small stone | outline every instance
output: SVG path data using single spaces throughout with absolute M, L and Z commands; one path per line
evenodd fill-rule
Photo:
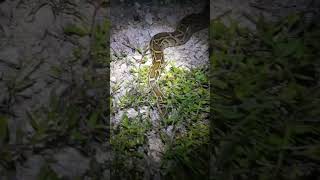
M 144 106 L 140 108 L 139 111 L 141 114 L 147 114 L 148 112 L 149 107 L 148 106 Z
M 150 116 L 152 125 L 155 127 L 157 127 L 160 119 L 160 116 L 158 112 L 156 111 L 158 110 L 153 110 L 152 112 L 151 110 Z
M 135 6 L 138 10 L 141 6 L 138 2 L 135 2 Z
M 134 118 L 138 116 L 138 113 L 135 109 L 131 108 L 127 110 L 127 114 L 128 118 Z
M 166 130 L 166 134 L 170 137 L 172 137 L 173 133 L 173 126 L 171 125 L 167 127 Z
M 149 107 L 148 106 L 144 106 L 140 108 L 139 111 L 139 112 L 142 116 L 142 118 L 148 118 L 149 114 Z
M 111 119 L 111 123 L 115 125 L 116 126 L 120 123 L 123 117 L 124 113 L 124 111 L 120 111 L 122 110 L 118 111 L 119 112 L 115 114 L 114 118 Z
M 201 58 L 202 54 L 200 53 L 195 53 L 194 58 L 195 56 L 196 60 L 199 60 Z
M 120 68 L 120 72 L 122 72 L 126 71 L 127 67 L 128 66 L 124 63 L 125 64 L 122 64 Z
M 116 77 L 112 76 L 111 78 L 110 76 L 110 81 L 114 83 L 116 82 Z
M 145 152 L 144 151 L 144 148 L 140 146 L 138 148 L 138 152 L 141 153 Z
M 132 63 L 136 64 L 138 60 L 139 62 L 141 59 L 141 55 L 139 54 L 134 54 L 136 55 L 132 56 L 131 61 L 132 59 Z
M 153 15 L 151 13 L 147 13 L 145 16 L 145 21 L 150 25 L 154 24 L 153 23 Z

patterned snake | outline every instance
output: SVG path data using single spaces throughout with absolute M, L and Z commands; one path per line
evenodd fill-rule
M 164 112 L 165 108 L 165 99 L 164 95 L 160 89 L 158 82 L 161 72 L 165 66 L 164 54 L 163 52 L 165 48 L 179 46 L 185 44 L 191 37 L 195 33 L 209 26 L 209 17 L 210 13 L 208 4 L 204 9 L 201 13 L 195 14 L 191 14 L 183 18 L 178 24 L 174 32 L 162 32 L 155 35 L 152 38 L 149 45 L 151 53 L 152 60 L 152 64 L 149 70 L 148 79 L 151 90 L 154 94 L 157 99 L 157 107 L 161 116 L 164 117 L 166 113 Z

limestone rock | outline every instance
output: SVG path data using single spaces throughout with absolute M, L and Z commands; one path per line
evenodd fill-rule
M 154 24 L 153 23 L 153 15 L 151 13 L 147 13 L 145 16 L 145 21 L 150 25 Z
M 132 119 L 138 116 L 138 113 L 135 109 L 131 108 L 127 110 L 127 114 L 128 118 L 132 118 Z
M 84 175 L 87 170 L 89 169 L 90 161 L 89 159 L 80 154 L 80 152 L 73 148 L 64 148 L 57 153 L 53 155 L 55 160 L 56 160 L 56 163 L 52 164 L 51 167 L 59 176 L 66 177 L 73 179 L 76 177 L 80 177 Z

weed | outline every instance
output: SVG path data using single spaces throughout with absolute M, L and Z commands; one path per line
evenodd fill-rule
M 169 116 L 163 119 L 159 128 L 164 130 L 171 126 L 177 126 L 173 131 L 173 137 L 163 132 L 159 132 L 166 149 L 163 156 L 162 163 L 163 172 L 167 177 L 171 177 L 177 169 L 184 173 L 188 172 L 201 176 L 205 175 L 208 170 L 208 165 L 202 162 L 208 158 L 208 153 L 209 126 L 206 121 L 209 110 L 209 98 L 208 71 L 204 68 L 198 68 L 191 70 L 176 66 L 174 63 L 168 63 L 171 67 L 163 72 L 159 80 L 159 84 L 166 98 L 165 103 L 169 112 Z M 149 145 L 145 138 L 147 132 L 154 131 L 156 127 L 150 126 L 150 116 L 142 121 L 135 119 L 128 119 L 125 115 L 121 122 L 120 127 L 115 133 L 111 145 L 116 148 L 117 152 L 122 159 L 116 159 L 114 163 L 119 168 L 129 173 L 133 171 L 143 173 L 142 167 L 129 167 L 121 163 L 124 159 L 134 159 L 138 157 L 143 158 L 143 152 L 138 151 Z M 130 71 L 134 76 L 135 86 L 121 98 L 119 107 L 123 109 L 130 108 L 138 108 L 143 106 L 156 107 L 156 99 L 149 89 L 148 82 L 148 66 L 142 66 L 138 68 L 134 68 Z M 199 157 L 203 157 L 200 164 L 191 164 L 194 159 Z M 180 130 L 182 127 L 186 132 Z M 186 168 L 179 169 L 182 166 Z

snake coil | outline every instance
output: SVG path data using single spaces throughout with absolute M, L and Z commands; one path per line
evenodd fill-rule
M 210 13 L 208 4 L 201 13 L 195 14 L 191 14 L 183 18 L 179 23 L 176 28 L 174 32 L 162 32 L 155 35 L 152 38 L 149 45 L 151 53 L 152 60 L 152 64 L 149 70 L 148 79 L 149 85 L 152 91 L 157 99 L 157 107 L 161 116 L 164 117 L 166 113 L 165 110 L 165 98 L 158 84 L 158 80 L 165 65 L 164 53 L 163 52 L 165 48 L 171 47 L 180 46 L 186 43 L 191 37 L 194 33 L 206 28 L 209 24 L 209 17 Z

